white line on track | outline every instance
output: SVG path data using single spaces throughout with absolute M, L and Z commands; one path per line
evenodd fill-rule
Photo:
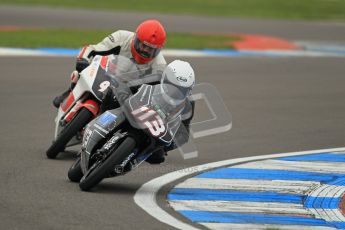
M 231 189 L 250 191 L 266 191 L 268 190 L 274 192 L 292 194 L 306 194 L 311 188 L 320 186 L 320 182 L 310 181 L 305 181 L 283 180 L 255 180 L 256 183 L 253 183 L 253 180 L 241 179 L 236 179 L 200 178 L 191 178 L 179 184 L 174 188 L 199 188 L 217 190 L 233 190 Z
M 189 176 L 195 173 L 201 173 L 202 171 L 209 170 L 215 168 L 220 167 L 252 161 L 262 160 L 266 159 L 282 157 L 313 154 L 322 152 L 345 151 L 345 147 L 342 148 L 326 149 L 307 151 L 295 152 L 276 154 L 249 157 L 233 159 L 210 163 L 192 167 L 184 169 L 169 173 L 160 177 L 154 179 L 144 184 L 139 188 L 134 197 L 135 203 L 150 215 L 159 221 L 166 224 L 179 229 L 194 230 L 199 229 L 195 227 L 183 222 L 172 216 L 161 208 L 159 206 L 157 203 L 156 195 L 161 188 L 166 185 L 184 177 Z
M 283 170 L 295 170 L 308 172 L 325 173 L 336 173 L 345 174 L 345 163 L 341 162 L 333 162 L 329 163 L 323 162 L 317 162 L 295 161 L 273 160 L 268 160 L 266 161 L 254 162 L 244 165 L 238 166 L 238 168 L 255 169 L 260 169 Z
M 310 212 L 304 208 L 303 204 L 286 203 L 272 202 L 254 202 L 232 201 L 219 201 L 181 200 L 170 200 L 169 202 L 172 207 L 176 210 L 206 211 L 213 212 L 235 212 L 252 213 L 275 214 L 281 214 L 300 215 L 312 217 Z

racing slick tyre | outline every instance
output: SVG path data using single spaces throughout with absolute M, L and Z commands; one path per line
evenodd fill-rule
M 56 139 L 49 148 L 46 152 L 46 154 L 49 159 L 55 159 L 59 152 L 63 151 L 68 142 L 85 126 L 92 120 L 93 116 L 93 115 L 88 109 L 84 108 L 82 108 L 79 112 L 66 126 L 58 135 Z
M 136 142 L 133 138 L 128 136 L 123 141 L 105 160 L 99 161 L 92 165 L 88 172 L 83 176 L 78 186 L 84 191 L 88 191 L 99 183 L 113 171 L 114 171 L 116 166 L 121 164 L 125 158 L 131 154 L 136 146 Z
M 80 163 L 81 159 L 80 155 L 70 168 L 68 172 L 68 177 L 70 181 L 75 182 L 80 182 L 80 181 L 83 176 L 83 174 Z

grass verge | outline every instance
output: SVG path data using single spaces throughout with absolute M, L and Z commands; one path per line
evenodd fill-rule
M 96 30 L 80 30 L 58 29 L 21 29 L 23 30 L 5 31 L 0 31 L 0 47 L 10 47 L 29 48 L 50 47 L 73 48 L 79 48 L 86 44 L 94 44 L 99 42 L 114 31 Z M 221 35 L 198 34 L 178 33 L 168 33 L 166 48 L 191 49 L 196 49 L 211 48 L 216 49 L 229 48 L 233 48 L 231 44 L 233 42 L 239 40 L 239 38 L 233 36 Z

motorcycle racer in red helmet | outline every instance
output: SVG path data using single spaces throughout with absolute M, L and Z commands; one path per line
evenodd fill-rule
M 166 39 L 166 34 L 164 29 L 162 25 L 158 21 L 154 20 L 147 20 L 139 25 L 137 29 L 134 37 L 131 44 L 131 52 L 133 56 L 137 63 L 141 64 L 145 64 L 151 61 L 159 54 L 165 43 Z
M 138 67 L 142 67 L 143 71 L 149 69 L 153 73 L 157 71 L 163 72 L 166 65 L 165 59 L 160 51 L 163 48 L 166 41 L 166 33 L 164 27 L 158 20 L 150 19 L 142 22 L 137 28 L 135 32 L 124 30 L 118 30 L 106 37 L 100 42 L 96 44 L 87 45 L 82 48 L 77 57 L 76 66 L 76 70 L 73 71 L 71 75 L 71 83 L 69 89 L 53 99 L 53 105 L 58 109 L 60 105 L 69 94 L 76 84 L 79 78 L 79 73 L 85 69 L 96 55 L 106 56 L 111 54 L 124 56 L 134 61 L 139 64 Z M 151 157 L 146 161 L 152 164 L 163 163 L 165 151 L 159 151 L 151 155 Z M 102 103 L 102 106 L 107 103 Z
M 53 104 L 57 109 L 75 85 L 78 79 L 79 73 L 89 65 L 93 57 L 97 55 L 105 56 L 111 54 L 124 56 L 134 60 L 144 69 L 150 68 L 152 71 L 159 70 L 161 66 L 165 66 L 166 62 L 161 52 L 160 52 L 166 41 L 166 33 L 164 27 L 158 20 L 152 19 L 143 22 L 138 26 L 135 32 L 124 30 L 119 30 L 109 35 L 97 44 L 84 46 L 77 57 L 76 67 L 76 71 L 73 71 L 71 75 L 71 87 L 61 95 L 54 97 Z

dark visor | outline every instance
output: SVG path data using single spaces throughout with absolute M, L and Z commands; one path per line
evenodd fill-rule
M 155 48 L 146 44 L 142 43 L 136 36 L 134 42 L 134 46 L 135 50 L 139 53 L 139 55 L 145 58 L 152 58 L 156 57 L 159 53 L 161 49 L 159 48 Z

